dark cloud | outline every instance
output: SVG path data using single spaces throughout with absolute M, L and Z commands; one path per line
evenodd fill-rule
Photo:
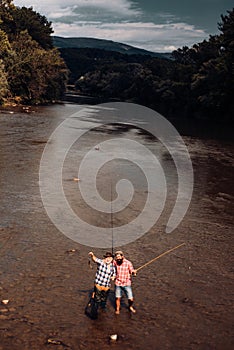
M 189 0 L 185 1 L 171 0 L 134 0 L 142 9 L 143 7 L 145 12 L 152 18 L 159 13 L 171 14 L 173 16 L 183 22 L 194 25 L 195 27 L 200 28 L 211 34 L 217 33 L 217 24 L 220 20 L 221 14 L 226 14 L 227 10 L 231 10 L 234 5 L 233 0 Z
M 47 16 L 53 23 L 54 30 L 56 35 L 68 37 L 79 37 L 83 36 L 107 39 L 125 43 L 150 50 L 157 51 L 169 51 L 186 45 L 189 46 L 208 38 L 210 34 L 218 32 L 217 24 L 220 20 L 220 15 L 231 8 L 231 0 L 203 0 L 187 1 L 165 0 L 116 0 L 112 2 L 109 0 L 65 0 L 21 0 L 15 0 L 14 3 L 20 6 L 33 6 L 35 10 Z

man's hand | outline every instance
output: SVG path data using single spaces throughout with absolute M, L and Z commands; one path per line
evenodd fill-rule
M 133 270 L 132 273 L 133 276 L 136 276 L 137 274 L 137 270 Z
M 89 252 L 88 255 L 92 258 L 93 262 L 96 262 L 96 257 L 93 252 Z

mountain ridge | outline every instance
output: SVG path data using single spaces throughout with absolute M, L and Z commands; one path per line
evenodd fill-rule
M 102 49 L 108 51 L 113 51 L 129 55 L 147 55 L 153 57 L 164 58 L 171 59 L 171 53 L 161 53 L 149 51 L 129 45 L 117 42 L 110 40 L 93 38 L 85 37 L 67 37 L 53 36 L 53 42 L 55 47 L 60 48 L 87 48 Z

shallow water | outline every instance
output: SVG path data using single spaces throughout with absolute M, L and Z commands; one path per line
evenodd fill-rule
M 141 270 L 132 283 L 135 297 L 136 315 L 130 315 L 126 308 L 125 299 L 119 317 L 114 316 L 114 296 L 112 291 L 106 313 L 100 313 L 98 321 L 92 321 L 83 314 L 92 287 L 95 270 L 88 267 L 87 254 L 91 248 L 69 239 L 56 228 L 47 215 L 41 199 L 39 185 L 39 169 L 43 150 L 51 134 L 59 124 L 84 106 L 66 104 L 39 108 L 26 113 L 0 113 L 0 195 L 1 201 L 0 224 L 0 287 L 1 299 L 10 299 L 9 304 L 0 306 L 0 349 L 45 349 L 49 346 L 59 349 L 202 349 L 232 349 L 232 314 L 231 309 L 233 278 L 231 261 L 232 247 L 234 189 L 233 180 L 233 142 L 223 138 L 218 140 L 206 134 L 189 136 L 187 130 L 183 139 L 189 151 L 194 171 L 194 190 L 189 210 L 180 225 L 170 234 L 165 234 L 165 227 L 176 198 L 178 181 L 175 164 L 165 148 L 156 140 L 134 128 L 121 128 L 116 125 L 102 129 L 98 128 L 88 133 L 71 147 L 64 163 L 62 182 L 66 197 L 75 214 L 92 225 L 110 228 L 111 235 L 111 216 L 89 208 L 80 195 L 78 183 L 74 180 L 78 175 L 78 167 L 84 155 L 91 149 L 99 153 L 102 149 L 95 150 L 95 146 L 110 138 L 129 139 L 137 141 L 148 147 L 158 158 L 166 176 L 167 192 L 165 207 L 158 221 L 144 236 L 122 247 L 128 258 L 138 267 L 170 248 L 184 242 L 185 246 Z M 125 160 L 116 159 L 100 169 L 97 181 L 97 187 L 103 198 L 108 201 L 117 194 L 110 191 L 110 181 L 114 183 L 125 177 L 131 180 L 134 185 L 134 197 L 129 206 L 113 216 L 113 226 L 120 226 L 129 222 L 143 210 L 147 195 L 147 180 L 141 170 Z M 109 334 L 118 334 L 118 340 L 114 343 L 109 341 Z M 106 249 L 93 248 L 99 257 Z M 90 119 L 83 118 L 82 125 L 90 126 Z M 48 339 L 56 340 L 57 344 L 48 344 Z M 56 202 L 57 196 L 55 191 L 51 198 Z M 95 127 L 98 117 L 91 120 Z M 58 149 L 54 143 L 54 158 Z M 56 180 L 51 177 L 51 189 Z M 88 233 L 81 232 L 82 238 Z

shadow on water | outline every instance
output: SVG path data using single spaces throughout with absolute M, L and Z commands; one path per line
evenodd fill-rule
M 233 123 L 227 124 L 229 123 L 214 123 L 211 121 L 197 120 L 191 119 L 182 119 L 180 120 L 176 119 L 170 121 L 181 135 L 186 136 L 196 137 L 202 139 L 206 139 L 227 140 L 233 140 L 234 136 L 233 131 L 234 125 Z
M 129 124 L 113 123 L 109 123 L 111 124 L 108 124 L 91 129 L 90 132 L 95 132 L 111 135 L 121 135 L 125 133 L 130 132 L 132 131 L 146 140 L 157 141 L 156 137 L 146 130 L 142 128 Z

